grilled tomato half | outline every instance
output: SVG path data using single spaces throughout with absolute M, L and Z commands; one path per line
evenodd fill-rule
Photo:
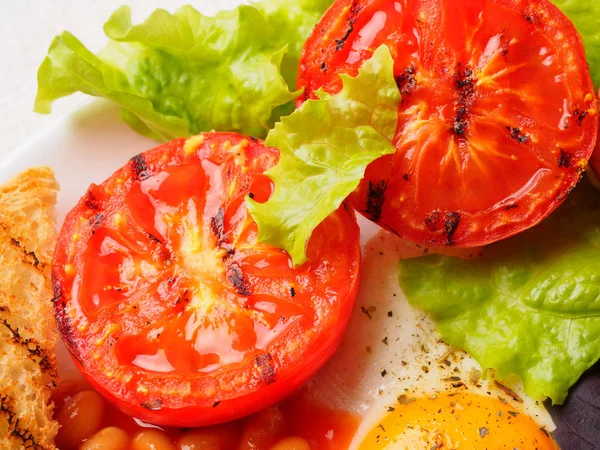
M 339 74 L 356 75 L 363 62 L 381 45 L 388 45 L 395 62 L 395 78 L 402 95 L 394 144 L 398 152 L 373 162 L 367 169 L 365 178 L 350 200 L 351 204 L 365 216 L 406 239 L 429 245 L 479 246 L 511 236 L 540 222 L 563 201 L 576 184 L 585 170 L 595 144 L 598 127 L 597 103 L 581 38 L 571 21 L 556 7 L 546 0 L 337 0 L 322 18 L 305 45 L 299 71 L 299 87 L 305 88 L 303 99 L 316 98 L 319 88 L 333 94 L 342 89 Z
M 262 142 L 231 133 L 205 133 L 186 140 L 177 140 L 136 156 L 100 185 L 93 185 L 66 218 L 56 248 L 53 270 L 55 316 L 63 339 L 79 369 L 98 391 L 127 414 L 151 423 L 181 427 L 202 426 L 236 419 L 271 405 L 299 388 L 336 351 L 346 327 L 356 294 L 360 261 L 359 231 L 353 211 L 342 207 L 318 226 L 307 247 L 309 262 L 295 269 L 286 252 L 258 242 L 257 227 L 246 208 L 246 196 L 264 203 L 272 193 L 271 181 L 262 173 L 278 161 L 278 150 L 265 147 Z

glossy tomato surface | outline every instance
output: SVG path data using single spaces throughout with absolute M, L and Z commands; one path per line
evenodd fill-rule
M 368 167 L 364 181 L 350 199 L 351 204 L 367 217 L 407 239 L 430 245 L 478 246 L 515 234 L 541 221 L 565 199 L 585 170 L 595 144 L 598 124 L 597 105 L 581 39 L 570 20 L 546 0 L 337 0 L 324 16 L 305 45 L 300 67 L 299 87 L 306 87 L 303 99 L 314 98 L 319 87 L 336 94 L 341 88 L 340 72 L 356 76 L 359 67 L 381 45 L 388 45 L 395 60 L 395 78 L 402 95 L 395 140 L 396 154 L 379 159 Z
M 80 369 L 96 389 L 127 414 L 152 423 L 181 427 L 209 425 L 242 417 L 272 404 L 298 389 L 336 350 L 348 321 L 357 289 L 360 259 L 359 232 L 354 213 L 342 207 L 317 228 L 306 249 L 310 261 L 294 270 L 288 253 L 257 242 L 257 226 L 245 208 L 247 195 L 262 203 L 271 195 L 271 181 L 262 172 L 276 164 L 279 152 L 256 141 L 231 133 L 206 133 L 186 140 L 177 140 L 136 156 L 101 185 L 93 185 L 66 218 L 57 245 L 53 270 L 56 320 L 65 343 Z

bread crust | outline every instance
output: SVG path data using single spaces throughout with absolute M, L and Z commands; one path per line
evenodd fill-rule
M 57 385 L 56 334 L 51 300 L 52 290 L 50 274 L 52 258 L 56 237 L 55 208 L 58 185 L 50 168 L 37 166 L 19 174 L 0 187 L 0 450 L 25 449 L 55 449 L 54 441 L 59 425 L 52 419 L 53 406 L 50 398 L 52 388 Z

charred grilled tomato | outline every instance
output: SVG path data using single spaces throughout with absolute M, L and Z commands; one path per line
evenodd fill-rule
M 595 144 L 598 126 L 598 109 L 581 38 L 568 18 L 546 0 L 337 0 L 326 13 L 305 45 L 299 72 L 299 87 L 305 88 L 303 99 L 316 98 L 316 90 L 321 89 L 333 94 L 341 89 L 340 73 L 356 75 L 360 66 L 381 45 L 388 45 L 395 60 L 395 78 L 402 95 L 394 144 L 398 152 L 373 162 L 367 169 L 365 178 L 349 202 L 365 216 L 404 238 L 429 245 L 479 246 L 508 237 L 539 223 L 561 203 L 576 184 L 585 170 Z
M 341 208 L 319 225 L 306 248 L 310 261 L 295 270 L 287 252 L 257 242 L 257 226 L 246 209 L 246 195 L 262 203 L 271 195 L 271 181 L 262 173 L 278 162 L 278 150 L 265 147 L 261 142 L 230 133 L 207 133 L 185 140 L 176 140 L 135 157 L 100 185 L 92 185 L 65 220 L 56 249 L 53 270 L 55 316 L 62 338 L 80 370 L 96 389 L 125 413 L 151 423 L 182 427 L 201 426 L 232 420 L 269 406 L 299 388 L 336 350 L 346 327 L 356 293 L 360 260 L 359 231 L 353 211 Z

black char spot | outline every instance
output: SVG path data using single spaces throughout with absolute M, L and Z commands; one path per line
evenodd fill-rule
M 145 157 L 143 154 L 139 154 L 130 159 L 130 164 L 136 181 L 142 181 L 150 177 L 150 174 L 147 165 Z
M 453 76 L 456 90 L 455 97 L 455 109 L 456 113 L 453 128 L 453 132 L 460 137 L 464 137 L 469 127 L 470 109 L 475 97 L 475 89 L 476 81 L 472 68 L 467 65 L 463 71 L 459 63 Z
M 211 229 L 213 233 L 217 239 L 220 244 L 224 237 L 224 212 L 223 208 L 220 208 L 216 216 L 212 217 L 210 220 Z
M 510 137 L 518 142 L 523 144 L 528 142 L 529 141 L 529 137 L 521 132 L 521 130 L 515 127 L 506 126 L 508 127 L 505 128 L 509 131 Z
M 373 221 L 377 221 L 381 218 L 382 210 L 385 199 L 385 194 L 387 187 L 387 183 L 384 181 L 376 182 L 376 183 L 369 181 L 367 203 L 366 213 Z
M 247 281 L 239 265 L 235 263 L 229 265 L 227 272 L 227 276 L 229 281 L 235 288 L 238 293 L 243 296 L 247 296 L 252 295 Z
M 83 364 L 77 352 L 78 347 L 74 337 L 74 329 L 69 315 L 66 310 L 66 304 L 62 296 L 60 288 L 54 290 L 54 294 L 55 298 L 54 309 L 55 320 L 61 336 L 72 356 L 83 366 Z
M 569 168 L 571 164 L 572 156 L 572 154 L 566 152 L 562 149 L 561 148 L 558 160 L 558 167 L 561 168 Z
M 355 15 L 359 14 L 362 9 L 362 7 L 359 3 L 358 0 L 353 0 L 353 2 L 351 8 L 351 12 L 354 16 Z
M 434 211 L 426 217 L 425 221 L 425 225 L 429 231 L 434 232 L 438 230 L 439 229 L 440 213 L 439 211 Z
M 162 241 L 158 238 L 152 234 L 151 233 L 147 233 L 147 237 L 151 240 L 158 243 L 162 243 Z
M 444 222 L 444 233 L 447 238 L 447 245 L 453 245 L 453 237 L 459 225 L 461 218 L 460 214 L 456 212 L 451 212 L 446 215 Z
M 259 368 L 261 375 L 261 380 L 267 384 L 271 384 L 276 381 L 275 379 L 276 371 L 270 354 L 266 353 L 267 354 L 260 355 L 255 358 L 255 362 Z
M 84 197 L 84 202 L 87 207 L 92 210 L 96 210 L 99 209 L 99 202 L 97 198 L 97 196 L 95 192 L 98 188 L 95 184 L 92 184 L 88 189 Z
M 408 96 L 412 94 L 416 88 L 416 79 L 415 75 L 416 71 L 416 66 L 412 65 L 404 69 L 403 73 L 395 77 L 395 81 L 400 91 L 403 96 Z
M 577 122 L 578 126 L 582 126 L 583 122 L 583 121 L 588 114 L 588 112 L 584 110 L 584 111 L 575 110 L 575 112 L 574 114 L 576 117 Z
M 335 39 L 336 45 L 336 50 L 342 50 L 348 38 L 353 31 L 354 30 L 353 26 L 355 22 L 355 18 L 350 18 L 348 22 L 348 28 L 343 36 L 339 39 Z

